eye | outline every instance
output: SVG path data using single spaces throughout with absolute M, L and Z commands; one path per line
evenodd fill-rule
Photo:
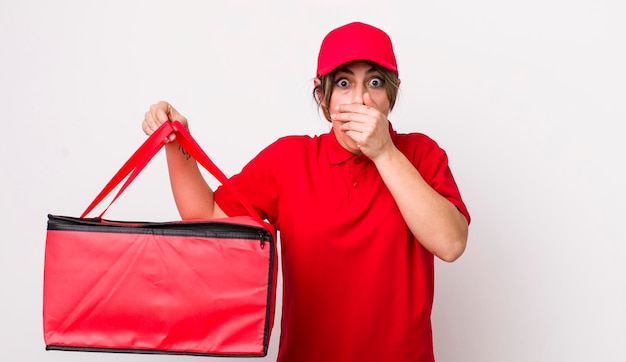
M 340 78 L 335 81 L 336 86 L 343 89 L 348 88 L 350 83 L 349 82 L 346 78 Z
M 384 86 L 385 82 L 383 78 L 379 77 L 373 77 L 368 81 L 368 85 L 373 88 L 380 88 Z

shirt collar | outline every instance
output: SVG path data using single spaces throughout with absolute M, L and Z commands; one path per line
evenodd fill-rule
M 359 155 L 356 155 L 347 150 L 340 145 L 333 130 L 332 126 L 326 138 L 326 148 L 329 160 L 331 164 L 339 164 L 344 162 L 354 157 L 359 157 Z M 393 128 L 391 122 L 387 122 L 389 123 L 389 130 L 392 142 L 396 145 L 397 139 L 397 132 Z

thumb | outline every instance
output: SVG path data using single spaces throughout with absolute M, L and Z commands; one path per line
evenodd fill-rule
M 173 107 L 168 103 L 164 101 L 160 101 L 157 105 L 156 109 L 154 113 L 155 117 L 159 124 L 161 124 L 167 121 L 172 121 L 176 120 L 180 122 L 188 129 L 187 119 L 183 116 Z
M 186 118 L 175 109 L 175 108 L 168 104 L 167 111 L 167 119 L 173 121 L 179 121 L 184 127 L 188 129 L 188 123 Z
M 161 101 L 156 104 L 154 115 L 159 124 L 161 124 L 167 121 L 172 119 L 172 116 L 175 116 L 176 110 L 168 103 L 164 101 Z

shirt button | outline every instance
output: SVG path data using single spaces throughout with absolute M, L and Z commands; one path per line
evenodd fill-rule
M 355 183 L 354 181 L 353 186 L 355 189 L 358 185 L 358 183 L 356 182 Z
M 356 157 L 354 161 L 356 164 L 360 164 L 362 161 L 362 159 L 358 157 Z

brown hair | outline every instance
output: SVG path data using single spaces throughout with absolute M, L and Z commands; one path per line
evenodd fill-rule
M 320 84 L 313 88 L 313 96 L 317 104 L 322 110 L 325 117 L 328 121 L 331 121 L 330 114 L 328 108 L 335 83 L 334 79 L 337 72 L 337 68 L 324 76 L 319 76 Z M 384 85 L 390 105 L 390 111 L 392 110 L 396 102 L 399 89 L 399 81 L 396 72 L 387 69 L 373 62 L 367 61 L 373 68 L 381 74 L 384 80 Z

